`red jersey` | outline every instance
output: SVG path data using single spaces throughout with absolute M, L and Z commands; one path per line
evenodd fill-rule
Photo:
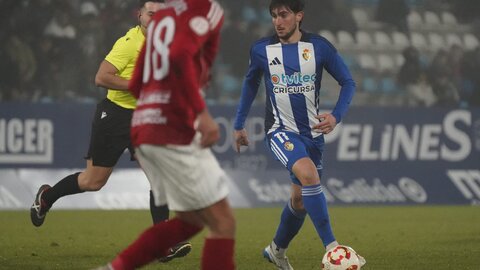
M 205 75 L 211 67 L 218 51 L 220 30 L 223 23 L 223 10 L 219 4 L 213 0 L 175 0 L 167 1 L 166 8 L 159 10 L 154 16 L 148 27 L 145 43 L 138 58 L 133 76 L 129 84 L 129 89 L 137 99 L 137 105 L 132 118 L 131 137 L 134 147 L 143 144 L 163 145 L 167 144 L 182 145 L 190 144 L 195 134 L 194 123 L 199 113 L 205 109 L 205 103 L 200 91 Z

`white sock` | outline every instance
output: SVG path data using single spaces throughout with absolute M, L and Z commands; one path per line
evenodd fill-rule
M 326 251 L 327 251 L 339 245 L 340 244 L 336 241 L 334 241 L 332 242 L 326 246 Z
M 275 256 L 281 258 L 285 257 L 286 251 L 288 249 L 285 249 L 278 247 L 274 241 L 272 241 L 271 246 L 271 248 Z

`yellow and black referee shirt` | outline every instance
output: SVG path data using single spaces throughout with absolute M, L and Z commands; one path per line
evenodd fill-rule
M 117 75 L 129 81 L 133 74 L 136 61 L 144 42 L 145 38 L 141 30 L 140 26 L 136 26 L 128 31 L 124 36 L 118 39 L 109 53 L 104 59 L 117 68 L 118 72 Z M 129 91 L 118 90 L 112 89 L 108 89 L 107 98 L 111 101 L 122 107 L 129 109 L 134 109 L 136 106 L 136 99 L 131 95 Z

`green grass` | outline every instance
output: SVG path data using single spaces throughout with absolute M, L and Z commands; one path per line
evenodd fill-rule
M 340 242 L 351 246 L 368 260 L 365 269 L 409 269 L 439 269 L 480 270 L 480 211 L 478 207 L 462 206 L 440 207 L 331 207 L 330 213 L 335 234 Z M 0 211 L 0 269 L 31 269 L 35 270 L 66 269 L 89 269 L 106 263 L 138 236 L 141 231 L 151 224 L 148 211 L 51 211 L 42 228 L 36 228 L 31 225 L 28 212 Z M 236 257 L 238 270 L 268 270 L 275 269 L 261 258 L 261 251 L 271 240 L 276 229 L 281 208 L 266 208 L 262 209 L 236 209 L 237 226 Z M 310 221 L 307 220 L 299 235 L 294 239 L 288 252 L 291 263 L 297 270 L 320 269 L 320 261 L 324 251 Z M 191 254 L 186 258 L 173 261 L 168 264 L 153 264 L 144 269 L 175 269 L 190 270 L 199 269 L 199 260 L 204 234 L 192 239 L 194 248 Z

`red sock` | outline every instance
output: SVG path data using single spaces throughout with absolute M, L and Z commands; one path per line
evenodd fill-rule
M 234 239 L 207 238 L 203 249 L 202 260 L 202 270 L 235 270 L 234 253 Z
M 178 219 L 175 218 L 170 220 L 156 224 L 151 227 L 142 233 L 139 238 L 123 251 L 112 261 L 112 265 L 115 270 L 128 270 L 138 268 L 145 265 L 158 258 L 166 256 L 169 248 L 180 242 L 187 240 L 199 232 L 202 228 L 189 224 Z

